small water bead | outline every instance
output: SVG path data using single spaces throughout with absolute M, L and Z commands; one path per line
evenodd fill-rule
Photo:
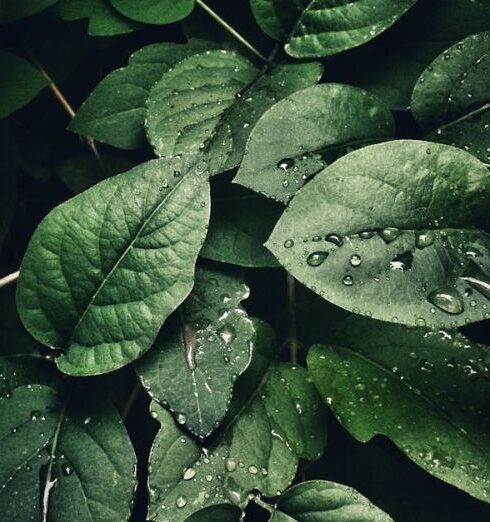
M 176 500 L 176 505 L 179 509 L 185 507 L 187 503 L 187 500 L 185 496 L 178 496 Z
M 415 322 L 416 326 L 421 327 L 427 326 L 426 325 L 426 320 L 420 317 L 418 318 L 416 318 Z
M 68 464 L 67 463 L 63 463 L 61 467 L 62 472 L 64 476 L 70 476 L 73 472 L 73 468 Z
M 186 416 L 184 414 L 180 413 L 179 412 L 176 416 L 177 423 L 181 425 L 185 424 L 186 422 Z
M 219 336 L 225 344 L 230 344 L 235 340 L 236 336 L 236 331 L 234 327 L 230 325 L 224 325 L 223 327 L 219 328 L 217 332 Z
M 187 468 L 183 475 L 183 480 L 190 480 L 194 478 L 196 474 L 196 471 L 192 468 Z
M 287 180 L 283 180 L 282 185 L 284 188 L 288 188 L 289 186 L 289 181 Z
M 440 288 L 430 293 L 427 298 L 428 302 L 429 302 L 441 310 L 451 314 L 461 314 L 464 310 L 464 305 L 462 297 L 457 290 L 450 288 Z
M 294 160 L 292 159 L 287 158 L 282 160 L 277 164 L 277 166 L 278 168 L 284 171 L 286 171 L 294 165 Z
M 290 248 L 294 246 L 294 240 L 290 239 L 289 239 L 284 242 L 284 247 L 286 248 Z
M 316 267 L 320 266 L 325 261 L 328 256 L 328 252 L 323 252 L 319 251 L 311 254 L 307 257 L 307 263 L 309 266 Z
M 225 467 L 228 472 L 232 472 L 236 470 L 237 465 L 236 461 L 232 458 L 227 458 L 225 462 Z
M 352 286 L 354 283 L 352 276 L 348 275 L 346 275 L 343 279 L 342 281 L 345 286 Z
M 176 179 L 177 178 L 181 176 L 181 171 L 175 170 L 174 170 L 173 175 Z
M 343 238 L 340 236 L 336 234 L 329 234 L 325 236 L 325 240 L 332 243 L 337 246 L 339 246 L 339 247 L 343 245 Z
M 355 386 L 355 389 L 359 391 L 364 391 L 366 388 L 365 384 L 361 383 L 357 383 Z
M 361 262 L 361 259 L 359 255 L 353 254 L 355 255 L 352 255 L 349 261 L 349 262 L 352 267 L 356 267 L 360 266 Z
M 33 421 L 37 420 L 42 414 L 41 413 L 39 410 L 35 410 L 31 412 L 30 419 Z
M 433 231 L 429 230 L 428 231 L 422 232 L 417 235 L 416 240 L 416 244 L 417 248 L 422 249 L 423 249 L 432 245 L 435 239 L 435 235 Z
M 400 234 L 401 233 L 399 229 L 394 227 L 388 227 L 379 231 L 379 235 L 383 240 L 386 244 L 390 243 L 396 239 Z
M 369 239 L 373 237 L 374 237 L 375 233 L 374 231 L 364 231 L 359 233 L 359 237 L 362 239 Z
M 256 466 L 252 465 L 250 465 L 248 469 L 249 473 L 253 474 L 253 475 L 257 474 L 258 470 Z

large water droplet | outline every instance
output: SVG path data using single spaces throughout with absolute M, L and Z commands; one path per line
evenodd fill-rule
M 380 237 L 384 240 L 385 243 L 389 243 L 393 241 L 400 235 L 400 231 L 398 228 L 392 227 L 388 227 L 383 229 L 379 232 Z
M 286 158 L 278 162 L 277 167 L 282 170 L 285 171 L 292 167 L 294 164 L 294 160 L 289 158 Z
M 343 245 L 343 238 L 340 236 L 336 234 L 329 234 L 325 236 L 325 240 L 334 244 L 339 247 Z
M 342 281 L 345 286 L 352 286 L 354 282 L 352 276 L 348 275 L 346 275 L 343 279 Z
M 190 480 L 194 478 L 196 474 L 196 471 L 192 468 L 187 468 L 183 475 L 183 480 Z
M 176 500 L 176 505 L 179 509 L 185 507 L 186 503 L 187 505 L 187 501 L 186 497 L 182 496 L 178 496 Z
M 225 462 L 225 467 L 228 472 L 232 472 L 236 470 L 237 465 L 236 461 L 232 458 L 227 458 Z
M 317 252 L 310 254 L 307 258 L 307 262 L 309 266 L 315 267 L 320 266 L 325 260 L 328 256 L 328 252 Z
M 428 301 L 435 306 L 444 311 L 451 314 L 461 314 L 464 310 L 464 305 L 462 297 L 457 290 L 450 288 L 441 288 L 430 293 L 427 298 Z
M 351 266 L 356 267 L 360 266 L 361 262 L 361 259 L 359 255 L 355 254 L 353 255 L 352 255 L 349 261 L 349 262 Z
M 433 243 L 435 239 L 435 235 L 433 231 L 429 230 L 423 232 L 421 232 L 417 235 L 416 240 L 416 244 L 417 248 L 422 249 L 423 249 L 433 244 Z

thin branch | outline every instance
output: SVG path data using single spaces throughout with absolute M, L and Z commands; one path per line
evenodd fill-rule
M 214 19 L 218 23 L 223 27 L 236 39 L 257 57 L 266 63 L 268 62 L 268 59 L 259 51 L 242 36 L 205 3 L 201 0 L 196 0 L 196 3 Z
M 297 364 L 298 344 L 297 333 L 296 310 L 296 302 L 295 281 L 292 275 L 288 273 L 287 276 L 287 285 L 288 307 L 289 338 L 290 354 L 291 362 Z
M 20 271 L 17 271 L 0 278 L 0 288 L 1 288 L 10 284 L 16 281 L 19 276 Z

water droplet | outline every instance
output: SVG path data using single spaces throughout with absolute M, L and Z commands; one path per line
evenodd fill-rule
M 73 469 L 69 464 L 65 463 L 63 463 L 61 467 L 62 473 L 65 476 L 69 476 L 72 474 L 73 470 Z
M 416 240 L 416 244 L 417 248 L 422 249 L 423 249 L 433 244 L 433 243 L 435 239 L 435 235 L 433 231 L 429 230 L 423 232 L 421 232 L 417 235 Z
M 354 267 L 358 267 L 361 263 L 361 259 L 359 255 L 353 254 L 355 255 L 352 255 L 349 261 L 350 265 Z
M 372 238 L 375 234 L 375 232 L 371 231 L 364 231 L 359 233 L 359 237 L 362 239 L 368 239 Z
M 178 170 L 174 170 L 173 175 L 173 176 L 177 178 L 181 176 L 181 172 Z
M 187 501 L 186 497 L 182 496 L 178 496 L 176 500 L 176 505 L 179 509 L 185 507 L 186 503 L 187 505 Z
M 426 322 L 423 318 L 419 317 L 420 318 L 416 318 L 415 322 L 416 326 L 421 327 L 422 327 L 426 326 Z
M 359 391 L 364 391 L 366 388 L 365 384 L 361 383 L 357 383 L 355 386 L 355 389 Z
M 286 158 L 277 163 L 277 167 L 282 170 L 285 171 L 292 167 L 294 164 L 294 160 L 292 159 Z
M 284 242 L 284 247 L 286 248 L 290 248 L 294 246 L 294 241 L 291 239 L 289 239 Z
M 236 470 L 237 465 L 236 461 L 232 458 L 227 458 L 225 462 L 225 467 L 228 472 L 232 472 Z
M 428 302 L 429 302 L 440 309 L 448 313 L 453 314 L 461 314 L 464 310 L 464 305 L 463 300 L 460 294 L 455 289 L 447 288 L 441 288 L 430 293 L 427 298 Z
M 33 421 L 37 420 L 42 414 L 41 413 L 39 410 L 35 410 L 31 412 L 30 419 Z
M 249 473 L 254 474 L 254 475 L 257 474 L 258 470 L 256 466 L 252 465 L 250 465 L 248 469 Z
M 325 236 L 325 240 L 334 244 L 339 247 L 343 245 L 343 238 L 340 236 L 336 234 L 329 234 Z
M 400 234 L 400 230 L 398 228 L 392 227 L 388 227 L 383 229 L 379 232 L 379 236 L 383 239 L 386 244 L 390 243 L 396 239 Z
M 325 260 L 328 256 L 328 252 L 317 252 L 310 254 L 307 258 L 307 262 L 309 266 L 315 267 L 320 266 Z
M 189 468 L 187 469 L 186 469 L 183 475 L 183 480 L 190 480 L 194 478 L 196 474 L 196 472 L 193 468 Z
M 346 275 L 343 279 L 342 281 L 345 286 L 352 286 L 354 282 L 352 276 L 348 275 Z
M 178 413 L 176 416 L 177 423 L 181 425 L 185 424 L 186 422 L 186 416 L 182 413 Z
M 219 336 L 225 344 L 229 344 L 231 343 L 235 340 L 236 336 L 236 331 L 234 327 L 230 325 L 225 325 L 223 326 L 217 330 L 217 332 Z

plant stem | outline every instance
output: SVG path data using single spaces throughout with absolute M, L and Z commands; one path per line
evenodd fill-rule
M 196 3 L 214 19 L 218 23 L 223 27 L 236 39 L 250 51 L 256 56 L 263 61 L 267 63 L 268 59 L 259 51 L 242 36 L 205 3 L 201 0 L 196 0 Z
M 0 288 L 1 288 L 10 284 L 16 281 L 19 276 L 20 271 L 17 271 L 0 278 Z
M 290 353 L 291 363 L 292 361 L 295 365 L 297 362 L 298 345 L 297 334 L 296 309 L 296 302 L 295 281 L 292 275 L 288 273 L 287 276 L 287 284 L 288 306 L 289 339 Z
M 137 397 L 140 390 L 141 385 L 140 385 L 139 381 L 138 381 L 133 388 L 130 394 L 121 414 L 121 417 L 123 421 L 125 421 Z
M 273 514 L 275 510 L 273 506 L 263 501 L 258 495 L 254 495 L 252 499 L 254 503 L 266 510 L 270 513 Z

